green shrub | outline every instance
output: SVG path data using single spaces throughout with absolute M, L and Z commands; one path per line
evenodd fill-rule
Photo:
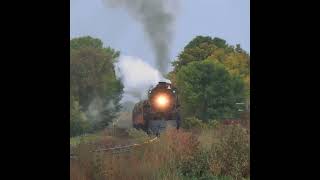
M 195 117 L 189 117 L 185 118 L 182 122 L 182 127 L 186 129 L 192 129 L 190 128 L 199 129 L 203 129 L 207 127 L 208 126 L 199 119 Z
M 90 124 L 84 112 L 82 112 L 79 104 L 78 101 L 72 101 L 70 105 L 70 137 L 72 137 L 80 135 L 86 133 L 90 131 Z
M 218 124 L 219 126 L 219 121 L 217 120 L 209 120 L 209 122 L 207 124 L 208 128 L 212 129 L 217 128 Z
M 134 128 L 131 128 L 127 130 L 128 135 L 130 138 L 134 138 L 137 142 L 143 142 L 147 140 L 148 138 L 149 140 L 149 136 L 142 130 L 138 130 Z
M 249 135 L 245 128 L 238 125 L 222 126 L 214 125 L 215 123 L 210 124 L 216 127 L 212 129 L 208 128 L 200 133 L 199 138 L 201 145 L 192 155 L 193 156 L 185 161 L 179 162 L 179 169 L 183 176 L 189 179 L 239 179 L 248 178 L 250 173 L 249 150 Z
M 200 150 L 194 154 L 193 158 L 188 161 L 182 163 L 179 168 L 182 174 L 187 177 L 191 178 L 193 177 L 201 179 L 202 178 L 210 176 L 208 156 L 209 156 L 209 152 L 208 152 Z
M 231 176 L 235 179 L 241 179 L 244 177 L 249 177 L 250 171 L 250 159 L 249 154 L 250 150 L 249 143 L 249 134 L 245 129 L 238 125 L 226 126 L 224 134 L 219 142 L 220 143 L 213 144 L 211 150 L 210 155 L 211 153 L 210 162 L 210 169 L 213 175 L 227 175 Z

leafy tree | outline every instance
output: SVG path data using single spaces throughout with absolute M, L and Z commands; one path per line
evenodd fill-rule
M 81 105 L 86 109 L 94 97 L 99 96 L 103 96 L 107 97 L 113 94 L 119 90 L 120 82 L 116 78 L 114 69 L 113 64 L 113 52 L 109 53 L 100 49 L 89 48 L 86 48 L 75 51 L 73 51 L 71 55 L 71 64 L 70 68 L 71 78 L 71 88 L 73 93 L 79 97 L 79 101 Z
M 81 37 L 72 39 L 70 43 L 70 49 L 73 50 L 77 49 L 86 48 L 88 47 L 100 49 L 103 48 L 103 44 L 101 40 L 96 38 L 93 38 L 89 36 L 84 36 L 86 37 Z
M 242 50 L 237 49 L 239 50 L 229 53 L 225 54 L 225 53 L 218 50 L 219 51 L 214 51 L 212 55 L 207 58 L 212 61 L 222 63 L 230 74 L 234 76 L 238 76 L 239 77 L 244 81 L 245 85 L 246 92 L 246 96 L 249 97 L 250 87 L 250 58 L 248 54 L 247 54 Z
M 182 122 L 182 127 L 186 129 L 197 128 L 201 129 L 205 128 L 205 124 L 199 119 L 198 119 L 195 117 L 189 117 L 185 118 Z
M 183 66 L 185 66 L 192 62 L 199 61 L 203 61 L 208 59 L 214 62 L 221 63 L 229 73 L 233 76 L 237 76 L 243 80 L 245 84 L 246 103 L 250 102 L 249 101 L 250 93 L 250 56 L 237 44 L 235 49 L 234 46 L 229 46 L 226 41 L 218 37 L 212 38 L 208 36 L 197 36 L 186 45 L 184 49 L 179 55 L 177 59 L 173 63 L 174 69 L 172 72 L 168 73 L 167 78 L 169 78 L 173 84 L 176 84 L 176 79 L 177 74 Z
M 209 36 L 198 36 L 196 37 L 187 44 L 184 49 L 194 48 L 199 46 L 199 45 L 204 43 L 209 44 L 216 44 L 214 43 L 215 41 Z M 219 37 L 218 39 L 220 39 Z M 219 40 L 218 41 L 219 43 Z
M 244 100 L 244 86 L 243 82 L 239 77 L 230 75 L 222 63 L 205 60 L 203 61 L 198 61 L 192 62 L 182 68 L 176 75 L 176 81 L 180 94 L 182 113 L 184 117 L 189 117 L 194 116 L 199 119 L 206 121 L 213 119 L 229 118 L 239 115 L 235 104 Z
M 123 88 L 121 81 L 116 78 L 115 72 L 113 64 L 119 56 L 121 54 L 110 47 L 104 48 L 101 40 L 87 36 L 78 38 L 72 39 L 70 43 L 70 93 L 73 98 L 71 101 L 76 101 L 79 103 L 80 111 L 84 112 L 87 118 L 91 123 L 91 129 L 100 129 L 106 127 L 110 121 L 114 118 L 121 108 L 119 102 L 122 96 Z
M 187 64 L 193 61 L 201 61 L 212 55 L 213 53 L 221 60 L 225 59 L 224 58 L 225 54 L 230 53 L 235 51 L 234 47 L 227 44 L 226 41 L 220 38 L 216 37 L 212 39 L 211 37 L 207 36 L 197 36 L 191 41 L 186 45 L 182 53 L 178 55 L 178 59 L 173 62 L 172 64 L 174 67 L 175 71 L 178 71 L 182 66 Z
M 219 48 L 227 48 L 228 46 L 226 43 L 226 41 L 220 38 L 217 38 L 217 37 L 213 39 L 213 44 L 214 44 Z
M 212 54 L 212 52 L 218 47 L 214 44 L 214 40 L 211 37 L 207 36 L 197 36 L 197 37 L 187 44 L 183 52 L 179 55 L 177 60 L 172 63 L 174 67 L 174 71 L 178 71 L 181 67 L 191 62 L 196 61 L 200 61 L 205 59 Z

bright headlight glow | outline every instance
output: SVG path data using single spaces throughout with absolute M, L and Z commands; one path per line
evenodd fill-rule
M 168 103 L 168 98 L 167 97 L 163 95 L 159 95 L 156 99 L 157 106 L 158 105 L 162 107 L 167 105 Z

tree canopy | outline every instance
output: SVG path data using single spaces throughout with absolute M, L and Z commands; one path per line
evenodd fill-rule
M 121 98 L 123 90 L 123 86 L 120 81 L 116 77 L 113 63 L 114 63 L 120 54 L 119 52 L 109 47 L 104 48 L 101 40 L 87 36 L 78 38 L 72 39 L 70 43 L 70 80 L 71 112 L 76 113 L 71 115 L 71 124 L 76 125 L 75 120 L 79 123 L 87 121 L 92 125 L 87 129 L 94 130 L 104 128 L 115 117 L 117 112 L 120 110 L 120 106 L 119 102 Z M 85 130 L 79 130 L 79 132 L 83 132 Z M 77 127 L 83 127 L 77 124 Z M 88 125 L 84 126 L 88 128 Z
M 242 80 L 238 77 L 230 75 L 223 65 L 221 63 L 206 60 L 202 61 L 192 62 L 182 68 L 177 74 L 176 79 L 177 86 L 179 88 L 181 104 L 183 108 L 182 112 L 185 117 L 194 116 L 202 120 L 207 121 L 210 119 L 214 119 L 231 118 L 237 115 L 236 103 L 244 101 L 244 85 Z
M 231 116 L 235 117 L 237 108 L 235 105 L 236 102 L 249 102 L 250 90 L 250 55 L 244 51 L 238 43 L 235 47 L 227 44 L 225 40 L 217 37 L 213 38 L 206 36 L 197 36 L 188 43 L 178 57 L 172 64 L 174 68 L 167 76 L 171 81 L 181 91 L 182 110 L 185 116 L 195 116 L 200 119 L 205 120 L 212 118 L 225 118 Z

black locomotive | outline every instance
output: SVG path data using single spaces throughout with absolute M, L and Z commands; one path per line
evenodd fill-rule
M 168 121 L 175 121 L 178 129 L 180 122 L 179 108 L 178 93 L 176 88 L 169 83 L 163 82 L 159 82 L 156 86 L 148 91 L 148 99 L 139 102 L 134 106 L 132 114 L 132 120 L 134 128 L 141 129 L 147 132 L 154 132 L 158 125 L 154 122 L 161 121 L 163 122 Z

